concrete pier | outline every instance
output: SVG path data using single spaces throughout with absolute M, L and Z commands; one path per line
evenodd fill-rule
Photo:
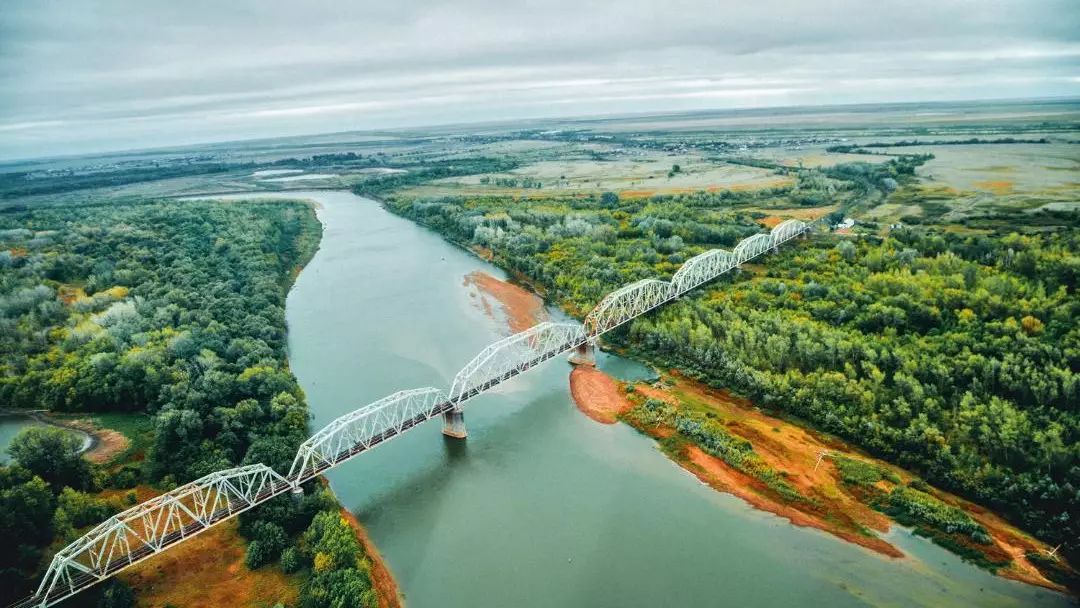
M 467 430 L 465 425 L 463 411 L 459 408 L 447 411 L 443 415 L 444 423 L 442 433 L 447 436 L 458 439 L 465 439 L 467 436 Z
M 573 365 L 583 365 L 596 366 L 595 349 L 593 343 L 587 342 L 580 346 L 568 357 L 568 361 Z

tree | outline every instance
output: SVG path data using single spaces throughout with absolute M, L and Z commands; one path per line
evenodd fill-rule
M 304 608 L 378 608 L 377 596 L 372 588 L 370 578 L 366 572 L 356 568 L 347 568 L 315 573 L 304 587 L 300 605 Z
M 28 427 L 20 432 L 12 441 L 7 452 L 21 465 L 34 474 L 44 478 L 56 491 L 65 486 L 81 490 L 87 490 L 93 482 L 89 463 L 81 457 L 82 440 L 71 432 L 52 427 Z
M 325 510 L 316 515 L 304 536 L 305 544 L 318 569 L 326 570 L 354 567 L 363 554 L 352 528 L 340 513 Z M 318 568 L 321 560 L 323 567 Z
M 245 564 L 250 570 L 254 570 L 271 561 L 275 554 L 260 542 L 256 540 L 249 543 L 245 555 Z
M 257 521 L 252 526 L 252 535 L 254 539 L 248 546 L 246 554 L 246 564 L 249 569 L 255 569 L 267 563 L 280 556 L 288 543 L 288 539 L 282 527 L 274 523 L 263 521 Z
M 602 205 L 609 208 L 618 206 L 620 199 L 619 195 L 614 192 L 606 191 L 601 194 L 600 201 Z
M 29 590 L 30 575 L 38 566 L 41 555 L 41 547 L 53 539 L 52 518 L 54 506 L 54 497 L 45 481 L 19 466 L 0 467 L 0 545 L 5 549 L 0 554 L 0 603 L 6 605 L 17 600 Z
M 101 592 L 101 596 L 95 608 L 133 608 L 137 605 L 134 593 L 129 585 L 120 580 L 115 578 L 111 578 L 105 583 Z
M 282 571 L 287 574 L 288 574 L 298 571 L 302 566 L 300 553 L 296 547 L 289 547 L 283 551 L 280 558 Z

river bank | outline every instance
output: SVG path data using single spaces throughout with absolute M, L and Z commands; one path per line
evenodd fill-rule
M 1051 548 L 978 506 L 924 484 L 907 471 L 868 456 L 838 440 L 788 420 L 767 416 L 747 401 L 673 374 L 656 385 L 633 383 L 629 392 L 614 380 L 600 381 L 601 370 L 578 368 L 571 375 L 572 390 L 580 409 L 591 418 L 605 423 L 614 415 L 659 442 L 662 451 L 674 462 L 712 488 L 738 497 L 755 508 L 784 518 L 797 526 L 815 528 L 890 558 L 905 558 L 906 554 L 883 537 L 896 523 L 875 506 L 897 488 L 918 487 L 943 504 L 960 510 L 987 531 L 991 542 L 977 544 L 958 534 L 926 534 L 937 542 L 971 552 L 967 556 L 1000 576 L 1064 593 L 1067 588 L 1049 579 L 1027 556 L 1031 554 L 1046 554 Z M 676 430 L 671 417 L 640 415 L 646 407 L 655 410 L 658 402 L 677 408 L 679 412 L 703 412 L 706 418 L 716 421 L 733 436 L 747 442 L 761 459 L 760 466 L 738 467 L 708 452 Z M 764 470 L 775 472 L 782 481 L 781 492 L 767 482 L 771 474 L 759 474 Z M 876 480 L 853 481 L 856 471 L 873 470 Z
M 527 329 L 548 318 L 544 300 L 533 292 L 508 282 L 502 281 L 482 271 L 474 271 L 465 276 L 463 286 L 476 288 L 472 293 L 477 294 L 478 304 L 485 313 L 494 319 L 504 321 L 511 332 L 516 333 Z M 498 315 L 488 299 L 493 298 L 499 305 Z
M 126 449 L 128 445 L 127 439 L 118 432 L 98 426 L 91 419 L 80 417 L 73 418 L 68 415 L 52 413 L 46 410 L 34 410 L 0 409 L 0 416 L 16 419 L 30 420 L 40 425 L 61 428 L 72 432 L 82 438 L 83 442 L 79 452 L 90 461 L 99 464 L 107 462 Z M 7 446 L 0 446 L 1 450 Z
M 29 415 L 41 423 L 77 432 L 85 437 L 82 453 L 86 459 L 96 464 L 104 464 L 110 462 L 125 451 L 130 445 L 129 440 L 120 432 L 100 426 L 90 419 L 81 417 L 71 418 L 49 412 L 34 412 Z

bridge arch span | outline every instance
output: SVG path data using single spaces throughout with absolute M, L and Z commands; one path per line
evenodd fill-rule
M 486 347 L 467 364 L 455 377 L 449 393 L 449 400 L 457 405 L 470 398 L 561 353 L 571 350 L 585 341 L 582 326 L 576 323 L 563 323 L 543 322 L 529 329 L 507 337 Z
M 587 337 L 594 338 L 656 307 L 677 295 L 671 283 L 650 279 L 644 279 L 618 289 L 609 294 L 587 315 L 583 324 Z
M 688 291 L 715 278 L 720 274 L 729 270 L 735 265 L 735 256 L 730 252 L 719 249 L 713 249 L 698 255 L 686 261 L 672 277 L 671 283 L 676 292 L 680 294 Z
M 738 264 L 742 264 L 751 259 L 767 252 L 773 245 L 772 237 L 767 233 L 761 233 L 743 239 L 735 248 L 733 253 Z

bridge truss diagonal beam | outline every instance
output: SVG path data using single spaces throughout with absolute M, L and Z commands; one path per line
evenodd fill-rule
M 686 261 L 672 277 L 671 282 L 676 292 L 680 294 L 687 292 L 700 285 L 710 281 L 735 267 L 735 256 L 730 252 L 719 249 L 713 249 L 698 255 Z
M 773 242 L 773 246 L 775 247 L 801 234 L 809 229 L 809 225 L 797 219 L 789 219 L 779 224 L 772 229 L 770 233 Z
M 543 322 L 529 329 L 507 337 L 486 347 L 467 364 L 455 377 L 449 393 L 450 401 L 458 405 L 482 392 L 555 356 L 575 348 L 586 341 L 581 325 L 574 323 L 563 323 Z
M 765 253 L 774 246 L 771 235 L 766 233 L 761 233 L 743 239 L 734 249 L 733 253 L 738 264 L 742 264 L 751 259 Z
M 588 338 L 594 338 L 660 305 L 678 295 L 671 283 L 652 279 L 644 279 L 623 287 L 608 295 L 587 315 L 583 324 Z
M 115 573 L 289 489 L 291 483 L 264 464 L 254 464 L 213 473 L 135 506 L 110 518 L 58 552 L 54 557 L 33 598 L 17 606 L 47 606 L 101 581 Z
M 288 478 L 295 484 L 300 484 L 355 455 L 378 445 L 449 409 L 448 399 L 441 390 L 432 387 L 400 391 L 338 418 L 313 435 L 301 445 L 291 466 Z

